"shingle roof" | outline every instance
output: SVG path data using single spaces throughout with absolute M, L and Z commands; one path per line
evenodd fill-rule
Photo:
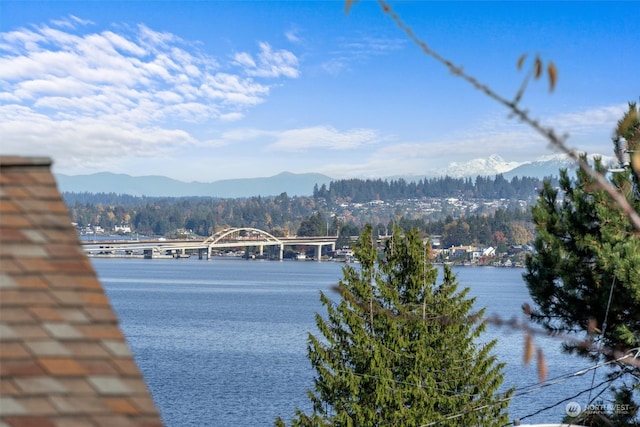
M 57 426 L 162 426 L 160 417 L 118 324 L 118 320 L 89 260 L 85 256 L 51 171 L 49 159 L 12 156 L 0 156 L 0 427 L 35 426 L 42 427 Z

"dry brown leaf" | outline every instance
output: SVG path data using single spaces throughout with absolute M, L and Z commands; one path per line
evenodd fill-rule
M 546 381 L 547 377 L 547 367 L 542 349 L 539 348 L 537 351 L 537 367 L 538 371 L 539 381 L 542 382 Z
M 536 79 L 540 78 L 540 77 L 542 73 L 542 62 L 540 58 L 538 56 L 535 61 L 535 71 L 534 76 Z
M 526 365 L 530 363 L 533 356 L 534 348 L 533 340 L 531 335 L 528 333 L 526 333 L 525 338 L 524 360 L 524 362 L 525 366 Z
M 351 6 L 354 1 L 355 0 L 346 0 L 345 5 L 345 12 L 347 15 L 350 11 Z
M 549 80 L 550 87 L 550 91 L 553 92 L 555 88 L 557 80 L 557 69 L 555 65 L 552 61 L 550 61 L 547 68 Z
M 527 54 L 522 54 L 519 58 L 517 62 L 517 66 L 518 70 L 521 70 L 522 68 L 522 66 L 527 56 Z

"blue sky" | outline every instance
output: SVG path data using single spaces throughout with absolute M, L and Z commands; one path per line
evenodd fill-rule
M 137 175 L 163 175 L 186 181 L 214 181 L 219 179 L 271 176 L 283 171 L 323 173 L 335 178 L 430 175 L 451 165 L 497 154 L 509 162 L 526 162 L 555 153 L 540 136 L 508 116 L 506 109 L 478 92 L 423 53 L 373 0 L 354 3 L 347 15 L 343 1 L 227 1 L 1 1 L 0 6 L 0 148 L 2 154 L 43 155 L 54 158 L 54 171 L 71 175 L 107 171 Z M 640 43 L 640 2 L 466 2 L 389 2 L 392 8 L 422 41 L 507 98 L 514 97 L 526 73 L 515 66 L 523 53 L 553 61 L 559 70 L 556 90 L 550 94 L 547 80 L 530 83 L 520 104 L 544 124 L 570 135 L 569 146 L 583 151 L 612 155 L 611 134 L 628 101 L 637 101 L 640 94 L 638 47 Z

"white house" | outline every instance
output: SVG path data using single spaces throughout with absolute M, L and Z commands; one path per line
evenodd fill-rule
M 114 227 L 114 231 L 117 233 L 131 233 L 132 231 L 130 226 L 128 225 L 117 225 Z

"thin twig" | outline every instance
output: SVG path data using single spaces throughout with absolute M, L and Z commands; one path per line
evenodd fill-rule
M 413 32 L 391 8 L 385 0 L 377 0 L 383 9 L 406 34 L 423 52 L 445 66 L 452 74 L 461 78 L 492 99 L 508 108 L 514 115 L 548 140 L 550 144 L 565 153 L 577 163 L 579 167 L 595 180 L 600 187 L 612 198 L 627 215 L 636 229 L 640 231 L 640 216 L 623 195 L 614 188 L 603 175 L 595 171 L 576 151 L 569 148 L 566 144 L 567 136 L 559 137 L 553 128 L 543 126 L 536 120 L 530 117 L 526 110 L 519 107 L 517 101 L 511 101 L 502 96 L 472 76 L 464 72 L 463 68 L 458 66 L 432 49 Z
M 491 316 L 481 321 L 499 327 L 506 327 L 515 330 L 520 330 L 530 335 L 551 336 L 565 342 L 569 342 L 578 347 L 591 352 L 601 354 L 607 356 L 616 362 L 625 365 L 635 368 L 640 368 L 640 359 L 637 358 L 640 353 L 640 348 L 631 349 L 626 351 L 622 351 L 610 348 L 605 346 L 597 345 L 590 339 L 578 339 L 572 336 L 556 333 L 541 329 L 531 327 L 528 322 L 521 322 L 516 319 L 505 320 L 496 315 Z

